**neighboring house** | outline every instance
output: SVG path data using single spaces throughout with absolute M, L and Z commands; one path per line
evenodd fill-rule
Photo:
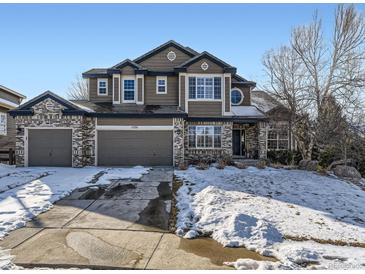
M 207 52 L 200 53 L 173 41 L 170 41 L 133 60 L 127 59 L 109 68 L 98 68 L 87 71 L 82 75 L 88 81 L 89 100 L 70 102 L 48 91 L 29 101 L 12 112 L 18 128 L 17 135 L 16 161 L 19 166 L 33 166 L 42 165 L 78 167 L 88 165 L 113 166 L 134 165 L 177 165 L 186 161 L 213 160 L 226 156 L 234 156 L 240 158 L 266 158 L 267 146 L 267 116 L 251 103 L 251 93 L 256 84 L 236 74 L 236 68 Z
M 257 107 L 264 113 L 267 118 L 266 129 L 267 142 L 266 146 L 267 150 L 295 150 L 296 148 L 295 142 L 293 136 L 290 120 L 290 114 L 288 109 L 266 92 L 259 90 L 252 90 L 251 93 L 251 104 Z
M 0 85 L 0 149 L 15 149 L 16 136 L 15 127 L 15 119 L 9 115 L 8 116 L 8 111 L 12 109 L 17 108 L 20 104 L 26 97 L 19 93 L 4 86 Z

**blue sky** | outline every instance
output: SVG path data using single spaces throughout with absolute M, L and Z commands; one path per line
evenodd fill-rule
M 21 92 L 30 98 L 46 90 L 51 90 L 65 97 L 68 87 L 75 76 L 91 68 L 111 66 L 126 58 L 135 58 L 149 50 L 171 39 L 200 51 L 206 50 L 238 68 L 238 72 L 243 76 L 260 84 L 264 81 L 262 57 L 266 50 L 278 47 L 288 41 L 293 26 L 310 22 L 314 11 L 317 9 L 322 17 L 326 33 L 330 32 L 333 21 L 333 13 L 336 6 L 328 4 L 173 4 L 22 4 L 0 4 L 0 84 Z M 365 11 L 365 5 L 357 5 L 358 9 Z

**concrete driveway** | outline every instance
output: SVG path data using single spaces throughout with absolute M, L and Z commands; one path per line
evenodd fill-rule
M 223 248 L 211 239 L 204 239 L 190 240 L 182 239 L 169 232 L 169 222 L 171 206 L 173 172 L 173 168 L 155 168 L 148 174 L 143 176 L 141 180 L 136 181 L 116 180 L 106 189 L 94 187 L 76 190 L 69 196 L 57 202 L 52 209 L 40 215 L 30 222 L 23 228 L 13 231 L 0 244 L 1 248 L 10 248 L 15 258 L 15 264 L 26 267 L 72 267 L 102 269 L 228 269 L 221 264 L 225 261 L 232 261 L 239 258 L 248 257 L 259 260 L 264 258 L 255 253 L 242 249 L 231 249 Z

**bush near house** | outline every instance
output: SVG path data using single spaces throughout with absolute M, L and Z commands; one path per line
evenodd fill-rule
M 272 163 L 278 163 L 284 165 L 297 165 L 302 158 L 300 153 L 297 151 L 283 150 L 279 150 L 277 151 L 269 151 L 267 152 L 267 156 L 268 160 Z

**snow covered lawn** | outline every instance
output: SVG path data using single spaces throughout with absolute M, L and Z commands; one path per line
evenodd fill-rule
M 177 223 L 177 234 L 189 238 L 201 235 L 209 235 L 225 246 L 234 247 L 242 246 L 266 255 L 275 257 L 281 261 L 277 263 L 266 262 L 261 263 L 245 259 L 230 264 L 240 269 L 253 268 L 330 268 L 334 269 L 361 268 L 365 269 L 365 192 L 358 187 L 335 178 L 322 176 L 312 172 L 269 168 L 259 169 L 252 167 L 243 170 L 232 167 L 226 167 L 223 171 L 212 167 L 207 170 L 199 170 L 191 167 L 187 170 L 174 172 L 185 183 L 178 191 L 177 204 L 179 211 Z
M 0 165 L 0 240 L 10 231 L 23 226 L 31 219 L 39 214 L 48 210 L 52 207 L 53 203 L 68 195 L 75 189 L 95 184 L 99 185 L 104 184 L 109 184 L 111 179 L 138 179 L 144 174 L 148 173 L 148 168 L 141 167 L 127 168 L 101 168 L 97 167 L 75 168 L 48 168 L 44 167 L 36 168 L 16 168 L 4 165 Z M 5 268 L 10 262 L 7 256 L 8 252 L 0 250 L 0 269 Z M 103 171 L 103 176 L 96 179 L 95 175 Z

